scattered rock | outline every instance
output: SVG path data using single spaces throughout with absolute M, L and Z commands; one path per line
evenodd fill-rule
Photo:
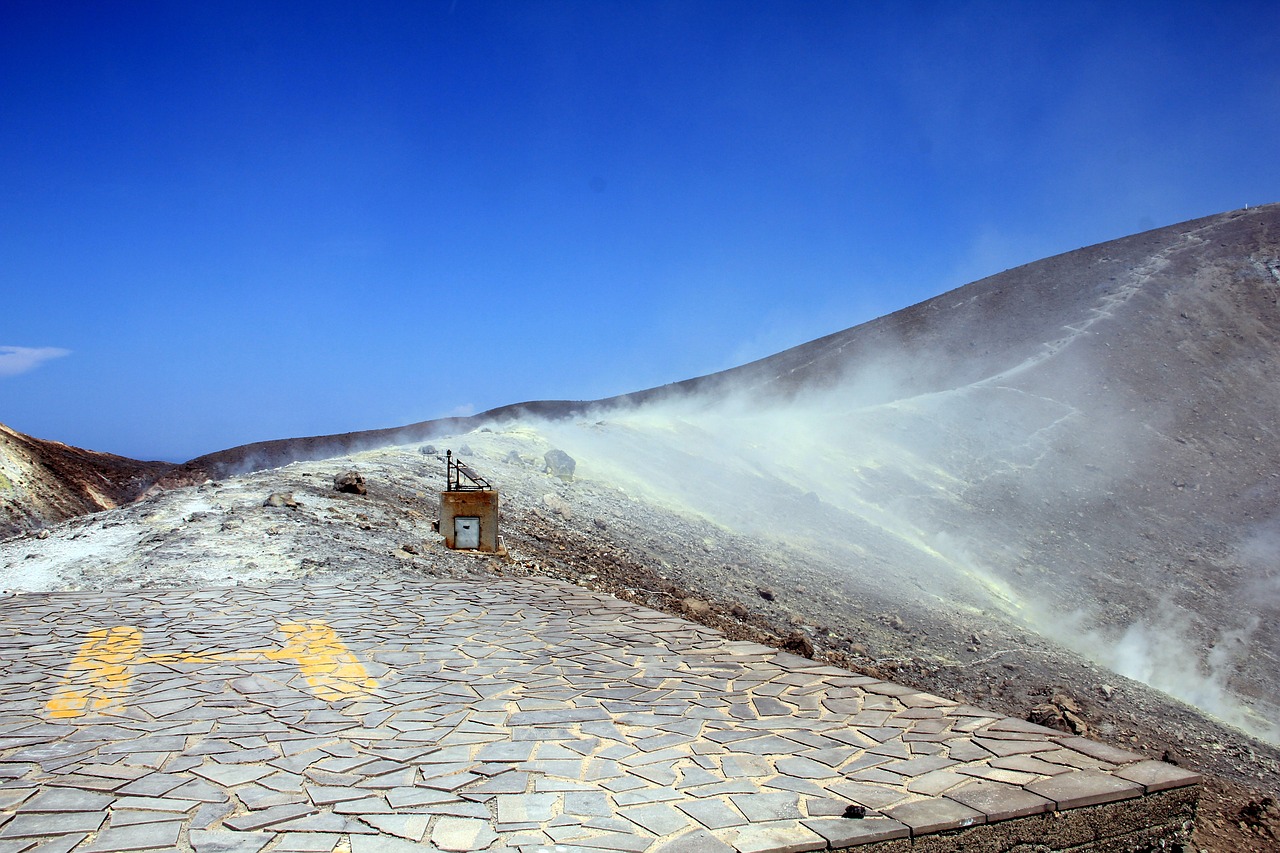
M 602 531 L 607 530 L 607 524 L 602 519 L 598 518 L 593 518 L 593 525 L 598 529 Z
M 475 455 L 470 445 L 465 443 L 461 445 L 456 454 L 458 457 Z
M 520 465 L 524 464 L 524 460 L 516 450 L 510 450 L 503 459 L 504 463 L 509 464 Z
M 566 521 L 572 520 L 573 513 L 571 508 L 564 499 L 556 495 L 548 493 L 543 495 L 543 504 L 553 513 L 559 515 Z
M 1089 728 L 1079 704 L 1072 698 L 1064 694 L 1055 694 L 1049 702 L 1037 705 L 1031 709 L 1026 718 L 1029 722 L 1082 736 L 1088 736 Z
M 695 597 L 685 597 L 681 602 L 681 609 L 688 615 L 696 617 L 706 615 L 711 609 L 710 603 Z
M 750 614 L 748 608 L 739 602 L 734 602 L 729 609 L 730 614 L 734 617 L 740 620 L 744 620 L 748 618 Z
M 1104 684 L 1099 686 L 1099 691 L 1105 699 L 1110 700 L 1115 693 L 1115 689 L 1112 685 Z
M 761 598 L 767 601 L 774 601 L 776 597 L 776 593 L 772 588 L 765 586 L 761 586 L 757 588 L 757 592 Z
M 411 542 L 409 543 L 404 543 L 400 545 L 400 549 L 409 554 L 419 554 L 418 546 Z
M 364 477 L 358 472 L 352 469 L 335 476 L 334 481 L 334 487 L 336 491 L 343 493 L 348 493 L 360 495 L 367 495 L 367 489 Z
M 434 445 L 428 444 L 426 445 L 420 446 L 419 451 L 422 455 L 429 456 L 433 456 L 437 454 L 437 449 Z
M 812 658 L 815 651 L 812 641 L 806 634 L 800 631 L 794 631 L 783 639 L 781 648 L 785 651 L 805 657 Z
M 1280 808 L 1272 797 L 1266 795 L 1259 800 L 1250 801 L 1238 811 L 1238 820 L 1246 827 L 1258 833 L 1274 839 L 1276 836 L 1273 827 L 1280 819 Z
M 544 454 L 544 473 L 548 473 L 566 482 L 572 482 L 576 468 L 576 461 L 564 451 L 557 449 L 553 449 Z
M 263 507 L 291 508 L 295 510 L 300 506 L 291 492 L 276 492 L 269 495 L 263 503 Z

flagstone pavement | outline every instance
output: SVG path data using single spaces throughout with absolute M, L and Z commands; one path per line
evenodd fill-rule
M 201 853 L 431 851 L 691 851 L 752 853 L 844 849 L 1142 797 L 1198 783 L 1195 774 L 1118 749 L 745 642 L 732 642 L 705 627 L 548 578 L 442 582 L 19 595 L 0 602 L 0 853 L 181 850 Z

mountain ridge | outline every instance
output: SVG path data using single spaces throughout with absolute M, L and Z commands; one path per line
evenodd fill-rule
M 423 441 L 490 423 L 527 417 L 577 417 L 593 411 L 647 403 L 673 396 L 712 392 L 722 385 L 751 386 L 784 396 L 802 385 L 838 382 L 847 364 L 860 358 L 874 358 L 885 346 L 918 350 L 936 343 L 935 324 L 943 320 L 964 323 L 985 336 L 982 356 L 955 345 L 947 355 L 964 363 L 975 380 L 999 355 L 1026 343 L 990 335 L 1000 328 L 947 306 L 947 301 L 964 291 L 969 305 L 982 300 L 991 311 L 1023 309 L 1027 297 L 1041 298 L 1047 293 L 1063 300 L 1070 292 L 1052 283 L 1063 267 L 1077 265 L 1081 258 L 1117 266 L 1142 264 L 1161 243 L 1205 227 L 1280 211 L 1280 202 L 1243 211 L 1228 211 L 1065 252 L 994 274 L 899 310 L 736 367 L 659 386 L 596 400 L 545 400 L 514 403 L 469 416 L 432 419 L 403 426 L 297 438 L 259 441 L 205 454 L 176 466 L 163 483 L 176 485 L 259 467 L 274 467 L 291 461 L 323 458 L 381 444 Z M 922 363 L 917 378 L 919 392 L 938 390 L 940 372 Z

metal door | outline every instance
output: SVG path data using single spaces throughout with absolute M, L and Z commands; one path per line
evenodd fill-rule
M 480 519 L 476 517 L 455 517 L 454 545 L 455 549 L 478 549 L 480 544 Z

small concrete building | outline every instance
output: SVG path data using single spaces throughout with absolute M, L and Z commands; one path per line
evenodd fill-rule
M 448 451 L 446 456 L 447 476 L 446 490 L 440 493 L 440 507 L 439 530 L 444 537 L 446 546 L 452 549 L 498 553 L 501 549 L 501 539 L 499 533 L 499 493 L 484 479 Z
M 494 552 L 499 551 L 498 517 L 499 509 L 498 492 L 494 490 L 468 490 L 464 491 L 443 491 L 440 496 L 440 531 L 444 536 L 446 546 L 452 549 Z

